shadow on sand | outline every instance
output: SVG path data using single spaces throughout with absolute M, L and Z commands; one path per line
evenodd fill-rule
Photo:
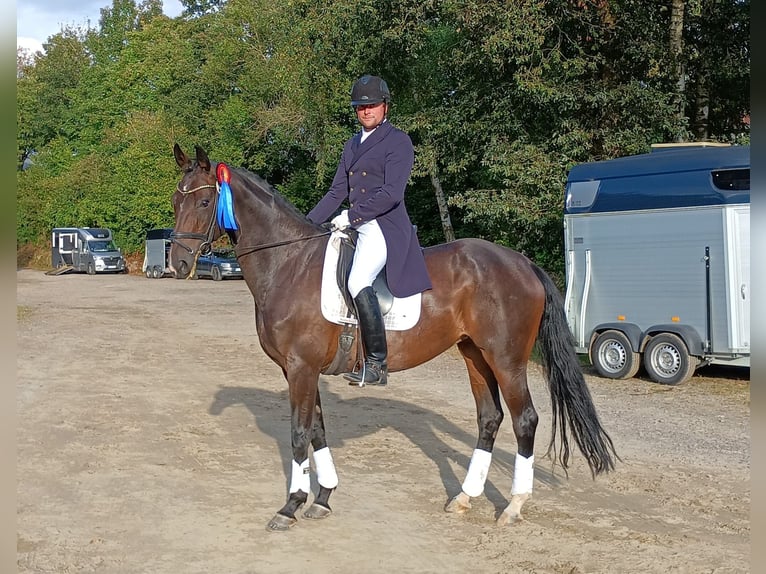
M 448 499 L 459 493 L 476 441 L 476 435 L 467 432 L 435 412 L 412 403 L 391 398 L 364 396 L 348 399 L 341 398 L 325 380 L 320 380 L 320 390 L 330 448 L 335 452 L 344 447 L 345 441 L 372 434 L 382 428 L 392 428 L 405 436 L 436 464 Z M 279 392 L 250 387 L 226 386 L 217 391 L 209 410 L 211 415 L 219 415 L 230 406 L 243 405 L 252 413 L 254 421 L 261 432 L 273 438 L 278 445 L 287 484 L 290 479 L 292 456 L 287 388 Z M 504 478 L 512 476 L 515 454 L 496 446 L 493 452 L 493 468 L 495 472 L 501 471 Z M 499 510 L 504 509 L 510 500 L 492 483 L 491 478 L 486 483 L 484 495 Z M 548 471 L 536 467 L 535 480 L 550 486 L 562 485 L 562 480 Z M 465 445 L 465 450 L 458 451 L 440 437 L 447 435 Z M 407 413 L 407 417 L 398 417 L 395 426 L 386 417 L 386 413 L 395 410 Z M 464 471 L 461 476 L 456 476 L 449 462 L 457 463 Z M 511 425 L 510 416 L 506 414 L 504 425 Z M 510 495 L 510 479 L 504 488 Z

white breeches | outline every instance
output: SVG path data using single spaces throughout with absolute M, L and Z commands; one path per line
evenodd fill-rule
M 375 279 L 386 263 L 387 257 L 387 249 L 384 236 L 376 220 L 372 220 L 364 224 L 357 229 L 358 233 L 357 243 L 348 282 L 348 288 L 351 295 L 354 299 L 363 288 L 372 286 Z

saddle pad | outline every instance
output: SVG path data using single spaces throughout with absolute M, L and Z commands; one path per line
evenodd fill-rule
M 332 323 L 357 325 L 356 317 L 350 314 L 343 296 L 338 287 L 336 277 L 336 270 L 339 254 L 339 246 L 341 238 L 346 236 L 340 231 L 334 231 L 328 242 L 324 262 L 321 291 L 321 308 L 323 316 Z M 383 317 L 386 330 L 406 330 L 411 328 L 418 322 L 420 314 L 422 293 L 417 294 L 404 298 L 394 298 L 393 304 L 389 312 Z

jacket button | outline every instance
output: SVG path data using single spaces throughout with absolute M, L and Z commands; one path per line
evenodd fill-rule
M 368 174 L 366 173 L 368 172 L 364 171 L 362 172 L 362 176 L 366 176 Z
M 350 203 L 350 208 L 353 208 L 354 207 L 354 203 Z
M 363 188 L 361 191 L 361 193 L 366 193 L 367 190 Z
M 353 171 L 349 171 L 348 174 L 349 176 L 353 176 L 354 171 L 353 173 Z
M 350 192 L 350 193 L 354 191 L 354 188 L 352 187 L 351 186 L 349 190 Z

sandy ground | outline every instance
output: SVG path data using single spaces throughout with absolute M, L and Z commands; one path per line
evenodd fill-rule
M 550 401 L 538 367 L 531 365 L 531 389 L 539 415 L 535 493 L 525 507 L 523 523 L 499 528 L 493 521 L 509 500 L 516 443 L 508 420 L 501 430 L 486 490 L 466 516 L 446 514 L 442 507 L 460 488 L 476 438 L 474 407 L 461 358 L 454 350 L 416 369 L 391 375 L 388 388 L 351 388 L 339 377 L 323 377 L 320 382 L 330 444 L 341 481 L 330 501 L 335 514 L 320 522 L 303 519 L 287 533 L 267 533 L 265 525 L 286 498 L 290 470 L 289 419 L 286 385 L 278 368 L 262 353 L 255 334 L 252 301 L 244 282 L 151 280 L 138 276 L 46 276 L 41 271 L 21 270 L 17 273 L 17 501 L 17 560 L 21 573 L 391 573 L 750 573 L 750 383 L 748 370 L 703 368 L 687 385 L 666 388 L 641 378 L 616 382 L 585 373 L 600 415 L 623 460 L 615 472 L 594 481 L 578 451 L 568 477 L 544 457 L 550 432 Z

